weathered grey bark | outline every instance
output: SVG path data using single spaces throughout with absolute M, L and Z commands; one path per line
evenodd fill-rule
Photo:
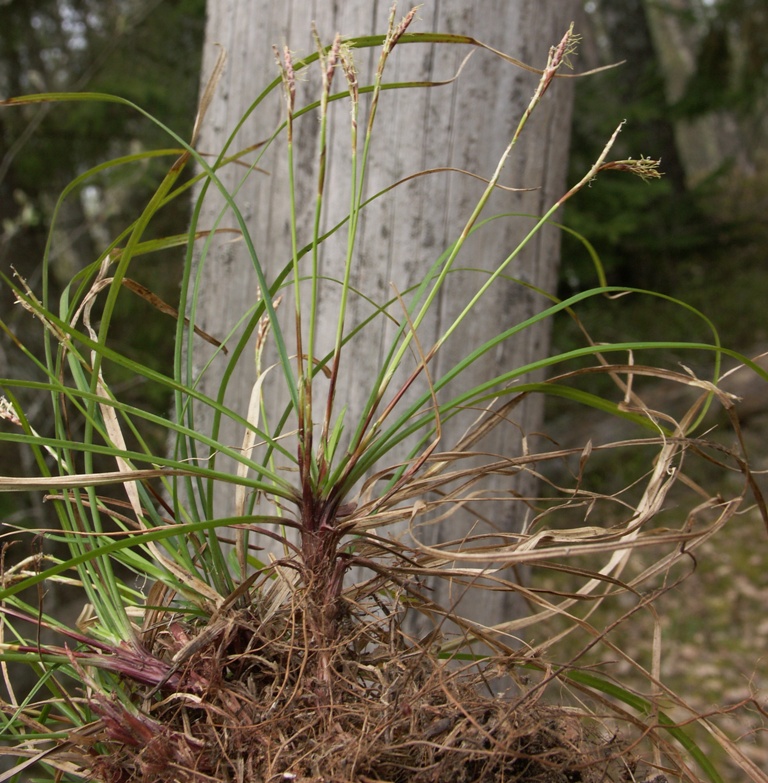
M 452 166 L 490 178 L 535 89 L 538 78 L 486 52 L 476 52 L 456 83 L 429 90 L 390 91 L 383 94 L 366 193 L 372 194 L 410 174 L 433 167 Z M 272 46 L 287 43 L 297 55 L 313 51 L 310 25 L 314 19 L 324 42 L 330 43 L 334 34 L 355 35 L 384 32 L 390 3 L 355 0 L 319 4 L 308 0 L 219 0 L 209 3 L 203 77 L 211 71 L 220 45 L 228 52 L 228 66 L 205 122 L 198 147 L 205 152 L 217 151 L 263 85 L 277 74 Z M 379 302 L 421 280 L 432 261 L 457 237 L 484 187 L 481 182 L 453 172 L 414 179 L 364 212 L 353 284 Z M 578 9 L 576 0 L 484 0 L 434 0 L 423 5 L 411 30 L 468 34 L 527 63 L 543 68 L 549 47 L 560 40 Z M 539 215 L 563 192 L 570 126 L 571 82 L 557 79 L 523 136 L 503 176 L 504 185 L 536 189 L 526 193 L 497 192 L 485 214 L 516 212 Z M 290 258 L 284 147 L 279 145 L 260 164 L 270 175 L 252 174 L 236 197 L 248 222 L 270 279 Z M 255 278 L 242 244 L 221 242 L 205 264 L 197 321 L 205 331 L 225 336 L 258 296 Z M 476 313 L 430 367 L 436 378 L 476 344 L 543 309 L 545 301 L 518 284 L 500 285 L 486 295 Z M 400 45 L 390 60 L 387 81 L 448 79 L 454 75 L 468 48 L 421 45 Z M 348 105 L 335 105 L 326 192 L 326 227 L 348 210 Z M 494 269 L 513 249 L 533 224 L 525 218 L 496 220 L 470 242 L 458 265 Z M 378 334 L 345 358 L 353 373 L 339 387 L 339 408 L 346 403 L 352 421 L 361 407 L 391 335 Z M 554 289 L 559 251 L 559 234 L 553 229 L 539 233 L 508 272 L 545 291 Z M 311 225 L 316 179 L 317 120 L 312 115 L 297 122 L 299 218 L 307 239 Z M 549 332 L 546 326 L 529 330 L 473 371 L 471 380 L 542 357 L 548 349 Z M 420 344 L 428 347 L 465 302 L 468 286 L 477 287 L 481 278 L 469 273 L 454 277 L 434 310 L 434 318 L 419 331 Z M 277 99 L 258 109 L 241 130 L 235 148 L 242 148 L 268 137 L 285 110 Z M 512 596 L 485 597 L 472 613 L 479 622 L 499 622 L 517 611 Z M 323 348 L 331 346 L 338 308 L 338 291 L 330 285 L 319 306 Z M 226 403 L 245 414 L 254 377 L 253 363 L 246 360 Z M 482 445 L 492 453 L 516 454 L 521 447 L 520 431 L 508 426 Z M 540 401 L 529 397 L 515 412 L 525 432 L 536 431 L 541 419 Z M 379 51 L 355 51 L 361 84 L 370 83 Z M 323 273 L 340 278 L 344 243 L 323 254 Z M 526 508 L 507 505 L 497 526 L 508 530 L 519 524 Z M 440 448 L 451 448 L 467 421 L 447 423 Z M 454 536 L 466 533 L 466 522 L 425 531 L 424 536 Z M 219 215 L 220 201 L 209 198 L 200 226 L 209 227 Z M 243 441 L 240 427 L 227 425 L 223 441 L 236 447 Z M 212 395 L 218 382 L 215 363 L 205 377 L 203 390 Z M 233 167 L 221 176 L 232 189 L 243 172 Z M 232 498 L 219 497 L 216 513 L 232 514 Z M 284 301 L 280 308 L 286 325 L 292 321 L 292 305 Z M 363 302 L 353 304 L 352 320 L 369 313 Z M 195 358 L 201 367 L 209 355 L 204 347 Z M 523 482 L 513 487 L 524 494 L 532 488 Z M 437 600 L 451 602 L 456 596 L 436 594 Z M 198 426 L 204 431 L 210 424 L 202 417 Z

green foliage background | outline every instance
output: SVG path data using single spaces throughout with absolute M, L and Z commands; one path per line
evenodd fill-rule
M 609 134 L 617 117 L 627 120 L 616 147 L 618 154 L 640 153 L 660 158 L 665 179 L 651 187 L 633 179 L 618 176 L 602 178 L 599 188 L 589 189 L 568 206 L 565 222 L 594 244 L 610 283 L 651 289 L 681 298 L 714 317 L 726 344 L 747 350 L 766 341 L 762 312 L 768 289 L 768 278 L 762 269 L 768 237 L 763 217 L 768 189 L 768 153 L 763 136 L 768 84 L 768 11 L 763 3 L 747 0 L 677 3 L 672 11 L 684 30 L 698 30 L 698 44 L 692 55 L 696 66 L 679 101 L 671 102 L 665 93 L 665 71 L 657 53 L 647 19 L 647 1 L 631 0 L 618 6 L 604 1 L 586 4 L 591 10 L 585 54 L 599 64 L 624 61 L 619 67 L 578 82 L 574 118 L 571 165 L 574 172 L 583 170 L 595 140 Z M 724 113 L 741 131 L 748 171 L 729 160 L 692 187 L 687 181 L 675 132 L 676 123 L 695 120 L 710 113 Z M 560 294 L 566 295 L 595 284 L 594 264 L 577 240 L 567 234 L 564 239 Z M 620 330 L 658 323 L 657 313 L 653 309 L 638 310 L 623 324 L 611 323 L 610 340 L 622 336 Z M 568 340 L 568 325 L 563 325 L 562 339 Z

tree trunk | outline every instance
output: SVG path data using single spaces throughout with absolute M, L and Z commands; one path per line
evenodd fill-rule
M 453 167 L 490 178 L 535 89 L 539 77 L 484 51 L 476 51 L 456 82 L 432 89 L 395 90 L 382 93 L 366 193 L 372 194 L 411 174 L 436 167 Z M 326 3 L 303 0 L 219 0 L 209 3 L 203 74 L 208 77 L 221 45 L 228 53 L 227 67 L 205 120 L 197 148 L 215 155 L 263 86 L 277 75 L 272 45 L 288 44 L 297 57 L 314 51 L 310 25 L 315 19 L 322 43 L 330 43 L 337 31 L 346 36 L 385 32 L 388 4 L 366 0 Z M 460 173 L 444 172 L 414 179 L 363 211 L 353 285 L 378 302 L 419 282 L 435 258 L 457 239 L 485 184 Z M 435 31 L 469 35 L 528 64 L 542 69 L 550 47 L 560 40 L 577 12 L 577 1 L 490 0 L 481 4 L 458 0 L 434 0 L 422 6 L 410 31 Z M 528 192 L 497 191 L 483 215 L 517 212 L 540 216 L 563 191 L 570 129 L 571 80 L 558 79 L 532 118 L 504 172 L 502 183 Z M 258 165 L 269 174 L 252 173 L 236 195 L 271 281 L 290 258 L 289 206 L 283 145 L 276 145 Z M 204 264 L 196 323 L 211 335 L 225 336 L 258 298 L 257 284 L 243 243 L 220 241 Z M 431 377 L 439 377 L 472 347 L 543 309 L 547 301 L 525 286 L 510 282 L 488 291 L 473 316 L 430 365 Z M 395 47 L 385 81 L 447 80 L 455 75 L 468 47 L 411 44 Z M 340 101 L 332 110 L 325 206 L 325 226 L 333 225 L 348 209 L 348 104 Z M 461 267 L 495 269 L 533 225 L 529 217 L 496 219 L 473 237 L 459 261 Z M 348 405 L 347 422 L 359 413 L 391 335 L 378 334 L 346 355 L 347 367 L 355 368 L 338 386 L 339 407 Z M 313 114 L 296 122 L 298 221 L 311 229 L 317 176 L 317 120 Z M 508 273 L 544 291 L 554 290 L 559 250 L 559 232 L 550 228 L 535 236 Z M 473 371 L 471 381 L 544 356 L 550 336 L 544 326 L 523 331 L 517 339 Z M 420 344 L 428 348 L 465 303 L 467 286 L 477 287 L 483 278 L 470 271 L 455 276 L 419 334 Z M 482 447 L 492 453 L 514 455 L 522 448 L 521 433 L 535 433 L 541 421 L 541 401 L 529 396 L 515 411 L 519 426 L 500 428 Z M 285 114 L 281 100 L 261 105 L 239 132 L 233 149 L 241 149 L 267 138 Z M 511 595 L 493 594 L 468 611 L 481 623 L 499 622 L 520 610 Z M 254 378 L 253 362 L 244 360 L 230 385 L 225 404 L 245 415 Z M 330 285 L 320 301 L 319 317 L 324 348 L 332 344 L 338 310 L 337 288 Z M 513 530 L 529 511 L 524 503 L 505 503 L 494 521 L 500 530 Z M 355 50 L 360 85 L 372 83 L 379 50 Z M 426 543 L 466 534 L 467 519 L 424 530 Z M 343 245 L 330 245 L 323 253 L 323 273 L 340 279 L 343 266 Z M 440 449 L 450 449 L 465 429 L 467 420 L 445 423 Z M 221 379 L 218 359 L 205 374 L 201 390 L 213 396 Z M 219 215 L 221 201 L 208 197 L 199 227 L 211 227 Z M 242 428 L 226 422 L 222 442 L 238 447 L 243 439 Z M 244 171 L 231 166 L 220 173 L 227 187 L 234 190 Z M 507 483 L 499 491 L 529 494 L 533 488 L 531 480 Z M 216 516 L 233 514 L 232 497 L 217 497 Z M 353 305 L 352 320 L 364 318 L 370 311 L 361 299 Z M 292 323 L 292 303 L 280 304 L 284 323 Z M 205 347 L 195 353 L 196 366 L 202 367 L 210 354 Z M 458 596 L 436 591 L 434 599 L 452 604 Z M 211 423 L 202 412 L 198 431 L 208 431 Z M 299 83 L 300 91 L 312 90 L 308 83 Z

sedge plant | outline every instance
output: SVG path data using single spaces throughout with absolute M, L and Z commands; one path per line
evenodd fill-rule
M 660 677 L 661 640 L 654 637 L 649 665 L 613 644 L 613 627 L 653 611 L 653 601 L 681 578 L 678 568 L 743 510 L 754 483 L 743 450 L 720 445 L 702 435 L 709 407 L 722 406 L 739 434 L 731 397 L 717 386 L 724 354 L 711 321 L 689 307 L 690 318 L 711 335 L 698 342 L 641 340 L 615 344 L 584 335 L 584 346 L 474 379 L 475 363 L 525 331 L 562 314 L 574 319 L 587 298 L 656 295 L 602 285 L 562 301 L 540 290 L 541 312 L 468 349 L 463 359 L 435 378 L 432 360 L 494 285 L 512 278 L 517 254 L 570 198 L 606 170 L 625 170 L 649 179 L 660 176 L 652 159 L 610 160 L 615 133 L 582 179 L 532 222 L 519 247 L 478 283 L 434 344 L 421 345 L 419 332 L 460 263 L 466 239 L 500 217 L 484 211 L 520 133 L 577 44 L 571 29 L 551 51 L 532 99 L 475 208 L 417 285 L 371 305 L 371 315 L 357 323 L 349 316 L 352 299 L 366 295 L 352 286 L 366 173 L 381 91 L 415 86 L 384 81 L 392 49 L 401 44 L 483 45 L 464 36 L 409 33 L 413 11 L 398 23 L 393 9 L 386 35 L 335 41 L 301 60 L 278 51 L 279 74 L 257 98 L 251 110 L 279 90 L 286 116 L 260 150 L 284 143 L 290 182 L 294 175 L 294 123 L 305 114 L 319 121 L 319 180 L 309 243 L 305 241 L 294 190 L 290 208 L 291 256 L 272 280 L 260 262 L 257 236 L 219 176 L 226 165 L 256 171 L 227 146 L 214 161 L 168 129 L 174 161 L 141 215 L 52 301 L 45 274 L 39 296 L 20 279 L 4 279 L 44 331 L 44 355 L 33 355 L 3 322 L 4 331 L 41 379 L 2 378 L 2 439 L 34 453 L 39 476 L 0 479 L 0 490 L 43 492 L 59 523 L 40 534 L 57 549 L 14 560 L 14 546 L 2 550 L 2 754 L 13 760 L 1 780 L 43 776 L 59 780 L 552 780 L 724 780 L 711 748 L 755 781 L 767 778 L 712 719 L 698 715 Z M 544 394 L 620 421 L 630 434 L 613 442 L 565 446 L 501 455 L 483 453 L 482 437 L 512 419 L 522 396 Z M 230 233 L 246 245 L 262 294 L 230 335 L 210 335 L 196 325 L 199 271 L 215 238 Z M 127 292 L 142 296 L 176 327 L 173 372 L 162 373 L 112 347 L 116 301 Z M 349 212 L 324 234 L 321 217 L 330 103 L 348 101 L 351 117 Z M 431 600 L 426 577 L 523 595 L 531 611 L 489 628 Z M 482 530 L 485 479 L 535 474 L 542 495 L 526 499 L 527 524 L 517 531 Z M 349 345 L 393 322 L 394 336 L 376 377 L 366 378 L 367 403 L 351 413 L 339 403 Z M 179 303 L 160 302 L 130 275 L 152 253 L 174 247 L 187 250 Z M 175 403 L 170 415 L 124 401 L 109 380 L 117 370 L 169 391 Z M 198 193 L 188 234 L 147 239 L 147 226 L 169 200 L 186 197 L 194 183 Z M 636 459 L 639 473 L 608 494 L 590 488 L 592 458 L 603 452 Z M 683 411 L 652 410 L 634 388 L 648 378 L 691 393 Z M 729 497 L 705 490 L 687 468 L 698 458 L 742 479 Z M 247 411 L 225 405 L 226 387 L 240 362 L 255 363 L 257 377 Z M 318 296 L 326 286 L 338 287 L 340 302 L 330 352 L 320 349 Z M 209 189 L 219 193 L 238 228 L 198 229 L 201 206 Z M 420 527 L 461 514 L 469 520 L 462 539 L 428 546 Z M 83 608 L 75 624 L 49 613 L 44 592 L 77 588 Z M 596 648 L 625 663 L 647 685 L 645 692 L 585 662 Z M 6 107 L 49 101 L 110 101 L 146 115 L 124 99 L 95 94 L 45 94 L 4 101 Z M 710 366 L 709 377 L 640 360 L 661 353 L 696 355 Z M 325 242 L 345 236 L 343 275 L 330 280 L 320 271 Z M 352 52 L 377 47 L 380 61 L 372 84 L 359 84 Z M 295 81 L 312 68 L 321 72 L 319 98 L 299 106 Z M 455 443 L 442 442 L 442 424 L 468 409 L 476 412 L 473 423 Z M 63 201 L 105 170 L 142 160 L 142 153 L 102 164 L 78 177 L 61 197 Z M 417 640 L 404 631 L 403 615 L 416 612 L 431 618 L 435 631 Z M 39 432 L 23 401 L 48 398 L 51 429 Z M 216 396 L 200 392 L 200 380 L 215 359 L 226 365 Z M 219 437 L 224 418 L 239 424 L 244 440 L 235 447 Z M 215 516 L 215 494 L 232 493 L 236 514 Z M 12 674 L 23 664 L 33 672 L 32 686 L 21 693 Z M 193 360 L 199 342 L 211 344 L 214 357 L 201 367 Z M 644 569 L 633 568 L 635 554 L 652 548 L 659 555 Z M 216 73 L 201 101 L 200 118 L 215 95 Z M 456 377 L 474 377 L 468 391 L 450 392 Z M 145 434 L 150 426 L 168 433 L 160 447 Z M 599 375 L 615 393 L 595 392 L 589 381 Z M 511 579 L 512 566 L 527 566 L 526 582 Z M 182 183 L 180 173 L 193 160 L 199 173 Z M 199 410 L 210 411 L 210 429 L 199 427 Z M 606 607 L 618 607 L 611 620 L 595 621 Z M 674 494 L 685 513 L 668 510 Z

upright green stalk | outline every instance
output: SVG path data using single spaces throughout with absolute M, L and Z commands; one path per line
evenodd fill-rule
M 336 335 L 324 429 L 326 436 L 330 429 L 341 356 L 350 278 L 360 211 L 363 203 L 364 186 L 373 128 L 381 92 L 385 65 L 390 54 L 413 20 L 417 9 L 413 9 L 395 26 L 396 5 L 393 5 L 390 12 L 387 35 L 384 40 L 374 81 L 360 168 L 359 183 L 357 179 L 357 118 L 359 90 L 349 50 L 342 61 L 350 88 L 350 95 L 352 102 L 352 193 L 348 230 L 347 251 L 342 289 L 342 295 Z
M 305 370 L 302 330 L 299 255 L 297 233 L 297 218 L 294 170 L 293 129 L 296 83 L 290 50 L 284 46 L 284 66 L 278 59 L 284 83 L 287 111 L 286 135 L 290 204 L 291 249 L 293 266 L 294 311 L 298 380 L 298 454 L 299 480 L 302 496 L 302 517 L 305 528 L 311 527 L 314 516 L 314 493 L 312 485 L 312 413 L 311 408 L 312 356 L 308 355 L 309 373 Z M 312 321 L 314 321 L 316 271 L 313 269 Z M 316 246 L 313 250 L 313 262 L 316 262 Z M 310 324 L 310 343 L 312 339 L 313 328 Z
M 308 345 L 308 355 L 309 371 L 307 377 L 307 387 L 309 426 L 312 427 L 312 380 L 314 376 L 316 331 L 317 325 L 317 308 L 319 300 L 319 247 L 322 240 L 321 221 L 327 162 L 327 138 L 329 98 L 336 66 L 340 56 L 341 38 L 338 33 L 326 54 L 321 44 L 316 29 L 314 31 L 322 77 L 322 85 L 320 103 L 320 126 L 318 160 L 318 179 L 312 241 L 311 286 L 312 295 L 311 300 Z M 313 481 L 318 482 L 321 474 L 325 472 L 326 447 L 325 438 L 321 436 L 321 449 L 316 462 L 312 460 L 312 466 L 318 469 Z
M 430 310 L 435 299 L 464 244 L 498 183 L 503 168 L 517 143 L 530 116 L 548 88 L 561 65 L 568 62 L 568 55 L 572 53 L 576 41 L 572 24 L 558 46 L 550 50 L 547 65 L 539 81 L 536 91 L 524 113 L 512 138 L 500 159 L 495 171 L 476 206 L 453 247 L 430 292 L 420 310 L 413 320 L 413 329 L 408 332 L 394 356 L 378 390 L 379 398 L 384 393 L 410 344 L 416 331 Z M 430 354 L 430 358 L 448 336 L 449 331 L 440 337 Z M 455 328 L 469 310 L 469 305 L 452 326 L 451 331 Z M 488 283 L 496 277 L 491 277 L 482 290 L 487 290 Z
M 326 408 L 321 439 L 322 451 L 319 478 L 321 482 L 326 476 L 332 456 L 329 439 L 340 359 L 344 335 L 344 315 L 346 311 L 352 262 L 355 244 L 355 238 L 360 207 L 357 188 L 358 166 L 357 144 L 358 140 L 359 86 L 350 48 L 345 47 L 340 50 L 339 56 L 348 84 L 351 107 L 350 132 L 350 180 L 352 184 L 350 191 L 350 220 L 347 236 L 347 248 L 341 294 L 340 312 L 337 324 L 329 389 L 326 401 Z
M 659 161 L 643 158 L 632 160 L 605 162 L 609 151 L 613 146 L 623 124 L 622 122 L 615 130 L 599 156 L 585 176 L 554 203 L 544 215 L 540 217 L 514 250 L 488 278 L 437 342 L 435 349 L 439 348 L 450 336 L 474 307 L 482 296 L 494 283 L 527 244 L 564 204 L 571 197 L 578 192 L 597 176 L 600 171 L 607 169 L 621 169 L 637 175 L 644 179 L 660 178 L 658 167 Z

